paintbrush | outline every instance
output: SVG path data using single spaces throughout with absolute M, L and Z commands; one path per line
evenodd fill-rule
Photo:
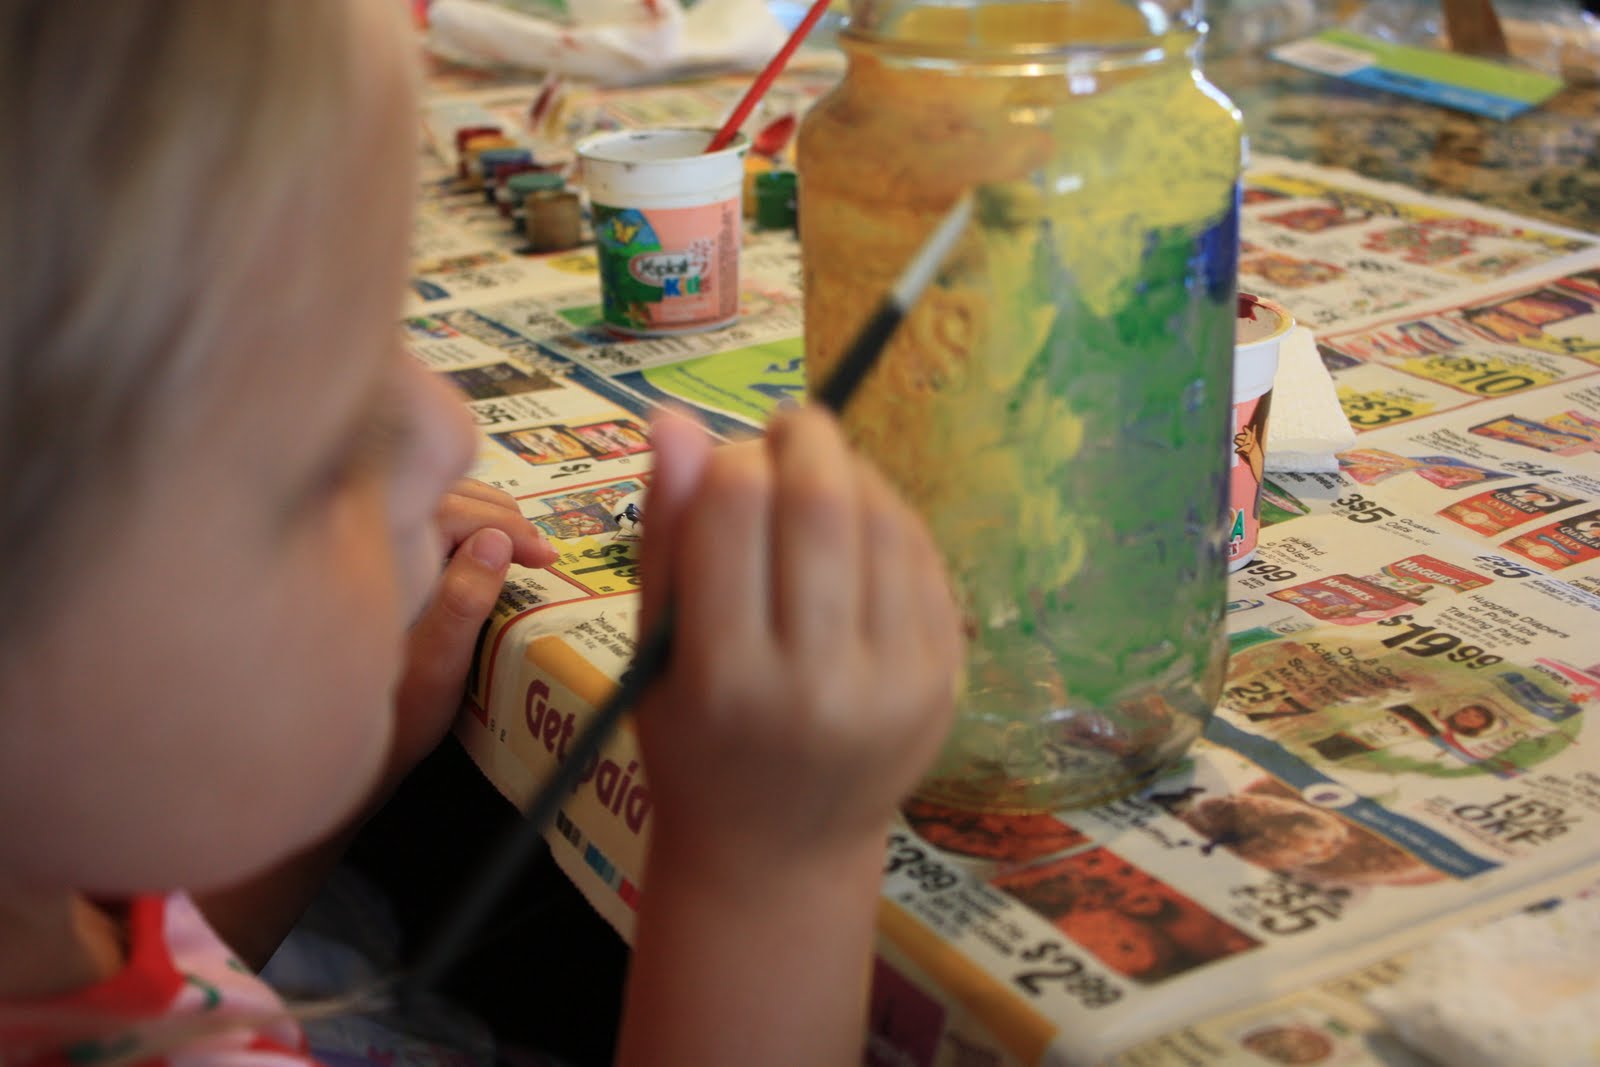
M 706 153 L 721 151 L 730 144 L 754 108 L 782 71 L 791 57 L 830 4 L 830 0 L 813 0 L 812 5 L 785 43 L 764 68 L 706 147 Z
M 641 643 L 633 661 L 610 696 L 574 740 L 566 755 L 500 845 L 489 853 L 479 876 L 471 882 L 457 905 L 419 955 L 414 969 L 402 979 L 402 995 L 418 993 L 434 985 L 467 949 L 473 936 L 511 885 L 591 759 L 597 756 L 623 717 L 666 668 L 674 638 L 670 607 Z M 972 197 L 966 194 L 958 200 L 913 257 L 893 287 L 860 330 L 816 395 L 816 400 L 835 413 L 841 412 L 965 230 L 972 213 Z

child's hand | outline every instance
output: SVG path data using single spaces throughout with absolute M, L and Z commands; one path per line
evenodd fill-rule
M 831 415 L 809 408 L 776 416 L 764 440 L 712 449 L 701 431 L 681 415 L 658 418 L 653 429 L 655 460 L 644 547 L 646 627 L 660 613 L 669 590 L 676 632 L 669 670 L 645 700 L 638 721 L 653 804 L 653 832 L 657 845 L 694 853 L 689 862 L 711 877 L 726 877 L 770 857 L 802 860 L 881 849 L 890 814 L 931 762 L 948 728 L 963 646 L 943 567 L 924 526 L 870 464 L 851 453 Z
M 479 633 L 502 589 L 510 562 L 530 567 L 547 566 L 558 553 L 523 516 L 513 496 L 473 479 L 460 479 L 442 500 L 436 517 L 448 557 L 429 603 L 409 633 L 405 673 L 396 694 L 396 737 L 390 763 L 392 777 L 403 775 L 440 741 L 457 712 Z

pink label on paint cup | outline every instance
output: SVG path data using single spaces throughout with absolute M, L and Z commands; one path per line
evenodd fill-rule
M 1260 529 L 1260 500 L 1264 476 L 1267 424 L 1272 394 L 1269 390 L 1256 397 L 1233 405 L 1232 438 L 1233 453 L 1229 473 L 1229 496 L 1231 517 L 1228 544 L 1228 559 L 1230 564 L 1247 562 L 1255 551 Z
M 1234 364 L 1232 433 L 1229 480 L 1230 518 L 1227 555 L 1230 572 L 1248 564 L 1255 554 L 1260 528 L 1260 503 L 1265 475 L 1268 420 L 1281 340 L 1294 326 L 1293 317 L 1278 304 L 1244 293 L 1239 293 Z
M 709 328 L 732 320 L 738 312 L 738 269 L 741 210 L 737 197 L 715 203 L 683 208 L 621 208 L 594 203 L 593 216 L 602 283 L 603 318 L 608 324 L 623 330 L 652 332 Z
M 597 134 L 578 145 L 583 183 L 590 196 L 600 276 L 603 322 L 617 331 L 645 335 L 671 334 L 713 329 L 735 321 L 739 308 L 739 261 L 742 226 L 743 154 L 748 142 L 741 135 L 731 147 L 707 154 L 704 150 L 714 131 L 672 128 Z

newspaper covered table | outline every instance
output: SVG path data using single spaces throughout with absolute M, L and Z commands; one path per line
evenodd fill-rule
M 1313 329 L 1359 440 L 1334 475 L 1272 475 L 1266 487 L 1260 557 L 1231 581 L 1232 668 L 1216 719 L 1183 767 L 1139 796 L 1086 811 L 1005 817 L 910 805 L 887 847 L 868 1061 L 877 1064 L 1026 1064 L 1411 1063 L 1405 1052 L 1378 1046 L 1359 992 L 1401 965 L 1389 959 L 1440 929 L 1502 913 L 1588 877 L 1600 860 L 1600 758 L 1580 734 L 1600 687 L 1600 237 L 1284 160 L 1259 159 L 1247 175 L 1240 285 L 1283 302 Z M 638 539 L 622 505 L 649 485 L 648 409 L 664 399 L 695 407 L 726 438 L 754 435 L 772 410 L 803 395 L 798 251 L 790 234 L 753 234 L 745 244 L 741 322 L 719 333 L 627 341 L 601 331 L 593 254 L 523 257 L 503 218 L 454 183 L 435 157 L 422 191 L 408 341 L 417 357 L 462 388 L 483 435 L 476 475 L 511 492 L 562 553 L 546 571 L 515 570 L 485 637 L 457 736 L 504 795 L 526 802 L 634 653 Z M 652 806 L 634 737 L 626 727 L 586 773 L 549 837 L 556 860 L 623 937 L 630 936 Z M 645 93 L 580 95 L 528 139 L 550 145 L 577 130 L 669 120 L 712 125 L 743 86 L 717 83 Z M 533 87 L 434 97 L 426 121 L 433 143 L 488 115 L 520 130 Z M 799 110 L 821 89 L 804 80 L 783 105 Z

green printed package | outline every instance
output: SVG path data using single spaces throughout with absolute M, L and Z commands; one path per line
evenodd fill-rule
M 1507 63 L 1439 50 L 1396 44 L 1341 30 L 1327 30 L 1313 37 L 1279 46 L 1271 54 L 1278 60 L 1357 84 L 1427 101 L 1458 110 L 1499 119 L 1510 119 L 1544 102 L 1563 88 L 1558 78 Z

